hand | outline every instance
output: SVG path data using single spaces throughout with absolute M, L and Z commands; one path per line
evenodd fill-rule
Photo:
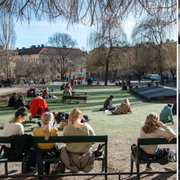
M 167 138 L 165 139 L 168 140 L 169 143 L 173 138 Z
M 177 125 L 175 123 L 172 125 Z
M 163 123 L 161 121 L 157 121 L 157 125 L 162 126 Z

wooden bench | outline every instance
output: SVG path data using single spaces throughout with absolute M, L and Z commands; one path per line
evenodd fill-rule
M 177 138 L 175 137 L 169 142 L 165 139 L 167 138 L 138 138 L 137 141 L 137 147 L 136 156 L 134 156 L 131 152 L 131 172 L 133 172 L 133 162 L 135 162 L 137 170 L 137 179 L 139 180 L 140 178 L 139 170 L 140 166 L 140 164 L 151 163 L 158 163 L 156 162 L 148 161 L 144 161 L 140 159 L 140 145 L 150 145 L 165 144 L 176 144 L 176 142 Z M 176 171 L 172 171 L 172 173 L 176 173 Z
M 62 102 L 64 102 L 64 100 L 69 99 L 83 100 L 84 100 L 84 104 L 85 102 L 86 104 L 87 96 L 64 96 L 63 94 L 62 98 Z
M 107 143 L 108 137 L 107 135 L 103 135 L 101 136 L 56 136 L 50 137 L 48 141 L 45 140 L 44 137 L 33 137 L 34 141 L 34 143 L 71 143 L 88 142 L 93 142 L 104 143 L 104 152 L 101 157 L 96 157 L 95 160 L 102 161 L 102 171 L 105 171 L 106 174 L 107 170 Z M 0 163 L 5 163 L 5 173 L 7 177 L 8 175 L 8 166 L 7 168 L 8 162 L 17 162 L 17 161 L 10 161 L 6 158 L 4 159 L 0 159 Z M 10 143 L 10 139 L 11 138 L 7 137 L 0 136 L 0 143 L 2 144 L 6 143 Z M 22 161 L 21 168 L 22 173 L 25 173 L 26 171 L 26 165 L 25 158 L 27 157 L 24 157 Z M 47 159 L 42 160 L 45 162 L 49 162 L 60 161 L 60 158 L 58 157 L 53 157 L 55 158 Z M 105 175 L 105 179 L 107 180 L 107 175 Z M 27 178 L 29 175 L 30 174 L 27 174 Z M 1 179 L 1 175 L 0 177 Z

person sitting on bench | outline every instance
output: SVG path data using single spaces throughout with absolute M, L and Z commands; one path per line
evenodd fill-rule
M 63 167 L 63 165 L 67 167 L 68 169 L 73 171 L 74 172 L 78 172 L 80 167 L 81 167 L 82 172 L 85 169 L 89 171 L 92 170 L 94 161 L 92 158 L 94 158 L 93 154 L 90 150 L 92 143 L 66 143 L 66 148 L 63 148 L 61 151 L 60 158 L 62 163 L 61 172 L 64 170 Z M 95 135 L 94 131 L 90 125 L 86 123 L 82 123 L 81 121 L 82 117 L 82 113 L 77 107 L 73 109 L 69 116 L 68 123 L 68 125 L 64 127 L 62 136 L 91 136 Z M 69 158 L 72 158 L 73 160 L 77 159 L 81 159 L 80 166 L 79 168 L 76 163 L 80 162 L 78 161 L 72 161 L 73 163 L 73 165 L 69 166 Z M 85 153 L 86 153 L 86 155 L 82 155 Z M 91 163 L 86 163 L 89 162 Z
M 164 123 L 172 122 L 173 125 L 175 125 L 174 121 L 173 120 L 172 106 L 173 105 L 169 104 L 163 108 L 160 114 L 160 121 L 162 121 Z
M 10 107 L 14 107 L 16 102 L 17 94 L 18 93 L 14 92 L 12 97 L 9 99 L 9 103 L 8 106 Z
M 114 97 L 112 94 L 110 97 L 105 100 L 104 105 L 104 109 L 107 110 L 113 110 L 117 107 L 113 104 L 111 106 L 110 101 L 112 101 Z
M 25 107 L 21 107 L 18 110 L 17 112 L 16 110 L 15 117 L 13 118 L 14 119 L 10 121 L 5 124 L 3 130 L 3 136 L 10 136 L 18 134 L 24 134 L 24 128 L 22 124 L 25 120 L 27 116 L 27 108 Z M 32 158 L 35 156 L 32 156 L 32 151 L 31 153 L 27 163 L 26 164 L 26 172 L 30 172 L 34 170 L 34 168 L 36 165 L 36 163 L 32 161 Z M 6 148 L 6 150 L 5 154 L 9 154 L 9 153 L 11 150 L 11 144 L 5 144 Z
M 159 116 L 155 113 L 150 113 L 146 118 L 145 124 L 141 127 L 140 134 L 140 138 L 156 138 L 165 137 L 168 141 L 169 142 L 176 136 L 175 132 L 169 127 L 164 124 L 159 120 Z M 158 145 L 141 145 L 140 147 L 148 154 L 152 155 L 152 156 L 157 152 L 159 151 Z M 155 168 L 152 167 L 154 166 L 150 166 L 150 163 L 147 163 L 146 167 L 146 171 L 150 171 Z
M 75 90 L 71 87 L 70 83 L 67 83 L 65 87 L 65 90 L 63 95 L 66 96 L 72 96 L 73 94 L 73 90 Z
M 127 114 L 129 111 L 132 115 L 132 109 L 131 111 L 130 103 L 128 99 L 124 99 L 126 100 L 121 104 L 119 108 L 114 110 L 112 113 L 119 114 Z
M 33 132 L 34 136 L 44 136 L 46 141 L 47 140 L 48 140 L 50 136 L 58 136 L 58 129 L 50 126 L 51 120 L 51 114 L 48 112 L 46 112 L 42 115 L 41 120 L 42 127 L 38 127 L 34 129 L 33 128 Z M 44 152 L 48 152 L 51 151 L 55 153 L 58 149 L 58 145 L 54 143 L 38 143 L 36 148 L 36 159 L 38 171 L 38 175 L 42 175 L 43 173 L 43 167 L 44 169 L 43 162 L 43 158 L 42 156 Z M 45 165 L 45 173 L 48 174 L 49 174 L 50 166 L 50 162 L 46 162 Z M 39 180 L 42 180 L 43 178 L 44 177 L 39 177 Z

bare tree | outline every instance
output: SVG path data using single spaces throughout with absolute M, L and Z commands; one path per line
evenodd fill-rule
M 138 42 L 142 40 L 145 42 L 150 42 L 151 46 L 155 51 L 157 53 L 153 53 L 152 56 L 154 56 L 152 60 L 154 60 L 155 67 L 159 73 L 161 77 L 161 84 L 163 84 L 163 73 L 165 65 L 164 64 L 164 60 L 162 57 L 162 51 L 163 41 L 165 41 L 166 37 L 166 27 L 170 24 L 158 18 L 154 18 L 152 19 L 146 19 L 141 22 L 142 23 L 137 24 L 133 30 L 133 32 L 132 36 L 135 41 Z
M 13 20 L 10 16 L 6 16 L 4 13 L 1 19 L 0 30 L 0 44 L 2 47 L 1 51 L 0 52 L 1 57 L 0 59 L 1 67 L 1 71 L 6 77 L 7 78 L 11 78 L 12 72 L 13 60 L 12 58 L 16 53 L 17 52 L 13 51 L 15 46 L 16 38 L 16 34 L 14 28 L 14 24 Z
M 54 21 L 58 17 L 66 21 L 70 24 L 81 23 L 88 25 L 92 25 L 100 21 L 105 16 L 111 12 L 112 18 L 117 18 L 121 19 L 129 14 L 133 12 L 136 17 L 138 17 L 144 14 L 151 16 L 159 16 L 159 14 L 163 14 L 162 18 L 163 16 L 168 21 L 175 22 L 177 18 L 176 19 L 177 4 L 177 0 L 132 0 L 100 0 L 73 0 L 59 1 L 45 0 L 41 1 L 27 0 L 2 0 L 0 3 L 0 14 L 2 10 L 3 11 L 14 16 L 19 20 L 26 20 L 30 22 L 32 17 L 40 20 L 44 18 L 50 21 Z
M 71 49 L 69 48 L 74 48 L 77 44 L 76 40 L 72 39 L 70 35 L 69 34 L 61 33 L 55 33 L 50 37 L 48 38 L 48 42 L 51 46 L 55 46 L 57 48 L 55 48 L 58 53 L 58 55 L 60 58 L 61 68 L 58 67 L 57 64 L 58 63 L 55 59 L 53 62 L 54 67 L 55 71 L 58 71 L 61 75 L 61 80 L 64 81 L 65 79 L 66 74 L 68 71 L 69 67 L 69 63 L 64 61 L 68 60 L 67 59 L 68 56 L 71 60 L 71 62 L 74 58 L 72 55 L 70 58 L 70 53 Z
M 106 70 L 105 77 L 105 85 L 107 85 L 109 66 L 109 65 L 113 63 L 114 56 L 116 56 L 116 51 L 114 47 L 119 44 L 124 44 L 125 40 L 126 40 L 126 36 L 119 24 L 120 23 L 116 22 L 116 25 L 112 23 L 113 19 L 110 18 L 112 17 L 108 17 L 108 19 L 103 21 L 102 24 L 101 28 L 99 28 L 95 31 L 94 31 L 89 35 L 88 42 L 91 48 L 99 48 L 99 52 L 98 56 L 96 56 L 98 61 L 101 65 L 105 66 L 105 72 Z

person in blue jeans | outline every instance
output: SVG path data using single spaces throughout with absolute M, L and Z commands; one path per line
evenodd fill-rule
M 41 120 L 42 126 L 37 128 L 33 129 L 33 132 L 34 136 L 44 136 L 46 141 L 47 140 L 48 140 L 50 136 L 58 136 L 58 129 L 50 126 L 51 120 L 51 114 L 48 112 L 46 112 L 42 115 Z M 59 149 L 58 148 L 57 144 L 53 143 L 38 143 L 36 148 L 36 160 L 38 171 L 38 175 L 42 175 L 44 174 L 43 169 L 44 165 L 43 164 L 43 156 L 42 158 L 43 153 L 49 151 L 55 152 Z M 45 173 L 48 174 L 49 174 L 50 165 L 49 161 L 48 163 L 45 163 Z M 44 177 L 39 177 L 39 180 L 42 180 L 43 178 Z

